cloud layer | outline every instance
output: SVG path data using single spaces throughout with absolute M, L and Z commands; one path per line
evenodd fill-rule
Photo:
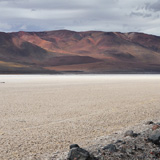
M 0 31 L 4 31 L 8 32 L 24 30 L 25 31 L 38 31 L 51 30 L 66 29 L 78 31 L 97 30 L 108 31 L 131 32 L 144 32 L 150 34 L 160 35 L 160 28 L 159 30 L 160 22 L 160 0 L 97 0 L 79 0 L 81 1 L 73 0 L 0 0 Z

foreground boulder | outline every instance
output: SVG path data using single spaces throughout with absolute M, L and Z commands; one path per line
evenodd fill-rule
M 68 155 L 68 158 L 66 159 L 71 160 L 95 160 L 95 159 L 92 155 L 91 156 L 89 152 L 82 148 L 80 148 L 77 144 L 73 144 L 71 145 L 70 146 L 70 151 Z
M 107 150 L 112 153 L 117 151 L 116 146 L 114 144 L 110 144 L 106 146 L 102 149 L 105 150 Z
M 149 136 L 148 140 L 154 143 L 155 144 L 160 145 L 160 129 L 156 129 L 158 130 L 154 130 Z

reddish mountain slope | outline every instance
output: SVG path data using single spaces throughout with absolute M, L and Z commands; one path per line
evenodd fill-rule
M 83 73 L 97 73 L 120 72 L 160 72 L 160 37 L 141 33 L 130 33 L 108 32 L 95 31 L 81 32 L 77 32 L 65 30 L 59 30 L 61 31 L 37 32 L 27 32 L 5 33 L 0 33 L 0 72 L 12 73 L 15 71 L 17 74 L 20 70 L 22 74 L 24 70 L 24 72 L 33 73 L 54 73 L 58 70 L 58 73 L 71 71 L 73 72 L 80 71 Z

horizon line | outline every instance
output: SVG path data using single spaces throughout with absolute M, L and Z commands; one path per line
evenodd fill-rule
M 50 32 L 63 31 L 67 31 L 79 33 L 84 32 L 97 32 L 112 33 L 121 33 L 125 34 L 136 33 L 144 34 L 151 35 L 155 36 L 160 37 L 159 35 L 151 34 L 152 33 L 147 33 L 139 31 L 133 32 L 135 31 L 131 32 L 133 31 L 126 32 L 116 31 L 110 31 L 96 30 L 92 30 L 78 31 L 66 29 L 56 29 L 54 30 L 49 30 L 35 31 L 26 31 L 22 30 L 16 31 L 0 31 L 0 33 L 12 33 L 27 32 L 25 33 L 29 32 L 27 33 L 33 33 L 33 32 L 37 33 L 42 32 Z

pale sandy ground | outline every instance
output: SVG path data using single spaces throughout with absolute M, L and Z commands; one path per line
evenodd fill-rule
M 46 160 L 53 156 L 55 152 L 60 153 L 63 151 L 68 151 L 69 144 L 77 143 L 82 147 L 93 145 L 97 137 L 102 137 L 126 127 L 136 125 L 142 121 L 159 118 L 160 112 L 160 76 L 156 75 L 107 75 L 109 76 L 100 75 L 90 76 L 86 75 L 76 76 L 64 76 L 36 75 L 38 76 L 28 75 L 24 76 L 20 75 L 6 76 L 0 76 L 0 82 L 6 82 L 4 83 L 0 83 L 0 160 L 22 160 L 41 159 Z M 52 159 L 57 159 L 56 157 Z

